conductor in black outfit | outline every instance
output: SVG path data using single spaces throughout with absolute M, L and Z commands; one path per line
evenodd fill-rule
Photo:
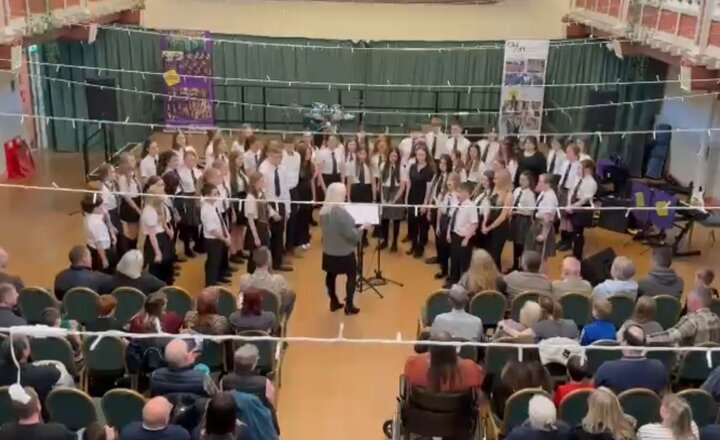
M 515 177 L 514 186 L 517 187 L 519 183 L 519 178 L 522 173 L 526 171 L 532 173 L 534 181 L 538 180 L 540 175 L 545 174 L 547 167 L 547 161 L 545 155 L 538 150 L 538 144 L 536 136 L 529 136 L 525 138 L 523 146 L 523 152 L 518 158 L 518 168 Z

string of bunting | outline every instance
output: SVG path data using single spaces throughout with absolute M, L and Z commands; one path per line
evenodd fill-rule
M 383 83 L 326 82 L 320 81 L 273 79 L 268 75 L 264 78 L 231 77 L 196 75 L 178 74 L 178 78 L 208 80 L 220 82 L 226 85 L 233 82 L 276 85 L 326 87 L 330 90 L 346 89 L 350 90 L 373 89 L 410 88 L 432 90 L 466 90 L 470 93 L 475 90 L 490 89 L 500 89 L 504 86 L 500 84 L 460 85 L 448 81 L 444 84 L 400 84 L 387 82 Z M 100 75 L 105 72 L 142 76 L 143 80 L 147 76 L 164 76 L 166 73 L 126 69 L 86 66 L 58 63 L 31 61 L 24 60 L 22 63 L 53 68 L 57 72 L 63 68 L 79 70 L 95 71 Z M 680 79 L 670 79 L 662 80 L 657 76 L 655 80 L 619 81 L 612 82 L 558 83 L 549 83 L 542 85 L 546 88 L 585 87 L 599 89 L 603 87 L 618 86 L 673 84 L 684 82 Z M 720 78 L 693 79 L 693 82 L 720 82 Z M 11 61 L 8 59 L 0 59 L 0 61 Z
M 34 74 L 28 74 L 33 78 L 66 84 L 70 86 L 76 86 L 109 89 L 124 93 L 130 93 L 151 96 L 153 100 L 159 97 L 170 101 L 174 100 L 181 101 L 200 101 L 212 103 L 216 106 L 225 105 L 249 107 L 250 110 L 257 108 L 276 109 L 288 111 L 307 112 L 311 111 L 312 107 L 297 105 L 263 104 L 188 96 L 178 95 L 134 89 L 129 89 L 116 86 L 108 86 Z M 569 111 L 604 108 L 628 105 L 632 107 L 643 104 L 677 100 L 693 99 L 708 96 L 719 96 L 720 92 L 704 92 L 695 94 L 672 96 L 665 96 L 661 98 L 655 98 L 631 101 L 614 102 L 547 108 L 541 111 L 546 114 L 553 112 L 565 113 Z M 456 111 L 452 112 L 438 112 L 395 110 L 346 109 L 343 113 L 356 114 L 399 115 L 432 116 L 444 116 L 497 115 L 497 110 Z M 571 119 L 570 115 L 565 115 Z

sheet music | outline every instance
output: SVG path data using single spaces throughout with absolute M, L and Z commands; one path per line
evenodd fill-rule
M 379 208 L 377 204 L 350 203 L 344 206 L 346 210 L 353 218 L 358 225 L 367 224 L 377 225 L 380 224 Z

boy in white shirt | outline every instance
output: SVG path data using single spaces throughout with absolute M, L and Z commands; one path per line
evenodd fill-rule
M 454 157 L 457 151 L 459 152 L 464 162 L 467 156 L 467 151 L 470 144 L 469 140 L 463 136 L 463 127 L 461 123 L 456 121 L 451 126 L 451 133 L 445 144 L 445 149 L 447 153 Z
M 220 193 L 214 184 L 207 183 L 202 186 L 201 194 L 204 198 L 201 203 L 200 214 L 207 256 L 205 264 L 205 287 L 228 283 L 230 279 L 224 275 L 224 259 L 226 259 L 231 244 L 228 225 L 225 223 L 225 219 L 218 208 Z
M 425 134 L 425 140 L 430 152 L 430 157 L 437 161 L 445 152 L 445 146 L 447 139 L 447 135 L 442 132 L 442 119 L 438 116 L 432 116 L 430 120 L 431 129 L 432 130 Z
M 534 251 L 539 253 L 544 260 L 555 255 L 556 251 L 555 238 L 555 230 L 554 223 L 559 205 L 557 197 L 552 187 L 552 175 L 546 173 L 541 175 L 538 181 L 537 187 L 538 195 L 536 200 L 535 209 L 534 221 L 528 232 L 525 243 L 525 251 Z
M 92 262 L 92 269 L 101 271 L 112 274 L 117 263 L 117 256 L 114 248 L 116 241 L 116 237 L 105 220 L 105 212 L 103 208 L 103 198 L 98 194 L 95 193 L 86 195 L 81 202 L 81 207 L 84 214 L 84 225 L 87 242 L 87 246 L 91 254 Z
M 464 272 L 466 272 L 469 266 L 472 253 L 472 247 L 469 242 L 474 235 L 479 223 L 478 209 L 470 198 L 470 194 L 474 191 L 474 185 L 469 182 L 464 182 L 460 184 L 457 193 L 457 197 L 458 205 L 452 211 L 449 222 L 447 235 L 446 237 L 450 245 L 450 272 L 447 280 L 446 285 L 451 285 L 457 283 Z

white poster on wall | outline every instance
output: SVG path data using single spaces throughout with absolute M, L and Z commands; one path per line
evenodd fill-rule
M 501 92 L 501 101 L 499 130 L 502 135 L 511 134 L 528 135 L 540 133 L 541 128 L 545 81 L 549 44 L 549 40 L 506 40 L 505 47 L 503 77 L 503 86 Z

